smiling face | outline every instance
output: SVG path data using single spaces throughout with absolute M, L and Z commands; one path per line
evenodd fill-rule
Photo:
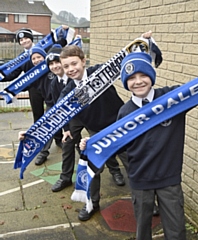
M 31 60 L 34 66 L 38 65 L 40 62 L 44 61 L 44 57 L 40 54 L 38 53 L 34 53 L 33 55 L 32 53 Z
M 33 43 L 31 39 L 26 37 L 22 38 L 20 38 L 19 42 L 20 40 L 20 45 L 25 49 L 29 50 L 32 46 Z
M 127 81 L 127 85 L 129 90 L 136 96 L 141 98 L 145 98 L 148 94 L 151 88 L 152 84 L 150 77 L 142 73 L 138 73 L 140 72 L 133 74 Z
M 55 60 L 54 61 L 50 61 L 49 63 L 49 67 L 50 71 L 56 75 L 60 76 L 61 78 L 64 74 L 64 71 L 60 62 Z
M 63 69 L 66 75 L 70 78 L 78 80 L 82 80 L 83 75 L 84 73 L 85 65 L 86 61 L 84 57 L 82 60 L 77 56 L 70 56 L 66 58 L 60 58 Z

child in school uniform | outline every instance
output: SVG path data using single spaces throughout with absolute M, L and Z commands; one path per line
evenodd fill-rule
M 122 100 L 118 95 L 116 91 L 114 86 L 112 86 L 108 89 L 91 104 L 76 116 L 83 125 L 85 127 L 89 130 L 90 135 L 93 135 L 115 121 L 116 119 L 119 108 L 124 104 Z M 64 71 L 69 78 L 73 79 L 63 90 L 60 96 L 60 100 L 61 99 L 78 85 L 102 65 L 97 65 L 86 69 L 85 66 L 86 60 L 83 51 L 78 47 L 73 45 L 64 47 L 60 55 L 61 64 L 62 64 Z M 86 206 L 83 207 L 78 216 L 81 221 L 89 220 L 94 213 L 99 210 L 100 192 L 100 172 L 94 178 L 91 185 L 91 196 L 93 204 L 93 209 L 89 214 L 86 210 Z M 123 186 L 126 183 L 122 174 L 115 156 L 112 156 L 106 163 L 113 178 L 117 185 Z M 64 137 L 67 138 L 70 133 L 69 124 L 64 129 Z M 119 156 L 123 162 L 126 167 L 127 164 L 126 153 Z
M 30 85 L 27 89 L 29 93 L 29 98 L 32 111 L 33 115 L 33 119 L 35 123 L 44 113 L 44 100 L 40 92 L 33 86 L 35 85 Z M 16 34 L 16 39 L 17 41 L 24 49 L 23 53 L 28 51 L 34 47 L 33 36 L 32 30 L 28 28 L 21 28 Z M 21 73 L 25 73 L 35 66 L 30 62 L 32 61 L 28 61 L 15 70 L 3 79 L 2 82 L 4 82 L 11 81 L 17 78 Z
M 50 72 L 48 72 L 45 74 L 33 83 L 34 87 L 37 91 L 39 91 L 45 102 L 46 106 L 46 111 L 47 111 L 54 105 L 52 97 L 51 86 L 51 82 L 53 81 L 54 75 L 50 74 Z M 35 66 L 39 64 L 40 62 L 44 61 L 46 56 L 46 52 L 40 47 L 35 46 L 31 49 L 30 54 L 30 59 L 33 65 Z M 49 149 L 52 143 L 53 139 L 52 137 L 47 143 L 38 155 L 35 161 L 35 165 L 41 165 L 46 161 L 49 154 Z M 56 142 L 56 144 L 61 143 L 62 135 L 62 133 L 63 132 L 59 131 L 55 134 L 54 138 Z M 63 145 L 59 145 L 60 148 Z
M 131 143 L 127 144 L 126 149 L 129 163 L 128 172 L 129 180 L 132 193 L 132 198 L 137 225 L 137 240 L 152 240 L 152 235 L 151 227 L 152 219 L 152 212 L 156 195 L 158 203 L 165 239 L 186 240 L 184 209 L 184 199 L 181 184 L 181 177 L 183 158 L 183 154 L 185 131 L 185 118 L 187 110 L 166 121 L 154 127 L 135 139 Z M 131 53 L 123 59 L 121 66 L 121 78 L 124 88 L 132 93 L 131 99 L 120 108 L 118 115 L 118 120 L 139 108 L 140 108 L 147 102 L 151 102 L 155 99 L 176 88 L 177 86 L 159 88 L 153 89 L 156 79 L 156 73 L 151 63 L 151 59 L 149 55 L 144 53 Z
M 56 183 L 52 186 L 51 190 L 54 192 L 60 191 L 72 185 L 72 176 L 74 171 L 75 159 L 75 148 L 77 143 L 78 145 L 81 138 L 81 132 L 84 127 L 77 119 L 74 118 L 70 120 L 69 124 L 71 131 L 71 135 L 67 139 L 63 139 L 62 146 L 62 171 L 59 178 Z M 53 103 L 56 104 L 60 96 L 60 94 L 63 89 L 72 79 L 68 78 L 64 72 L 63 68 L 60 61 L 60 54 L 62 50 L 61 46 L 57 44 L 54 44 L 47 54 L 45 59 L 49 69 L 55 76 L 51 83 L 51 91 Z

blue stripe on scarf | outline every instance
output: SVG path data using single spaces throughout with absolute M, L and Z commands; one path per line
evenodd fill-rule
M 92 136 L 87 142 L 85 151 L 82 152 L 96 168 L 100 168 L 104 165 L 108 158 L 117 152 L 121 148 L 139 136 L 153 127 L 168 119 L 197 105 L 198 103 L 198 78 L 195 79 L 179 87 L 156 99 L 152 102 L 126 116 L 98 133 Z M 89 204 L 90 198 L 89 187 L 91 183 L 92 179 L 89 179 L 87 182 L 86 192 L 88 201 L 87 204 Z M 76 200 L 76 189 L 72 196 L 72 200 Z M 76 184 L 77 186 L 78 181 L 77 179 Z M 78 186 L 75 187 L 78 189 Z
M 32 83 L 49 71 L 45 61 L 43 61 L 33 68 L 27 72 L 19 78 L 14 81 L 1 92 L 0 91 L 0 95 L 2 95 L 6 101 L 7 104 L 12 103 L 12 95 L 15 96 L 26 88 Z
M 81 48 L 82 48 L 82 39 L 81 38 L 77 38 L 75 39 L 70 43 L 68 44 L 71 45 L 75 45 Z

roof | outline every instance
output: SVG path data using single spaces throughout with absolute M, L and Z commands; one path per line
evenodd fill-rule
M 16 35 L 17 30 L 16 32 L 12 32 L 5 28 L 1 27 L 0 28 L 0 34 L 11 34 Z M 44 35 L 41 33 L 36 31 L 31 29 L 31 30 L 33 34 L 33 35 L 37 36 L 40 35 Z
M 7 29 L 6 29 L 2 27 L 0 27 L 0 34 L 14 34 L 14 35 L 16 34 L 12 32 Z
M 24 14 L 45 15 L 52 15 L 52 13 L 43 0 L 21 0 L 1 0 L 0 3 L 0 13 L 9 14 L 9 13 L 14 14 Z M 32 2 L 34 3 L 31 3 Z
M 39 36 L 39 35 L 43 36 L 43 33 L 41 33 L 37 31 L 36 31 L 31 28 L 32 34 L 35 36 Z M 18 30 L 13 33 L 15 34 L 19 31 Z
M 85 22 L 78 24 L 79 25 L 75 27 L 85 28 L 89 28 L 90 26 L 90 21 L 86 21 Z
M 31 30 L 34 36 L 35 35 L 43 35 L 43 33 L 38 32 L 32 29 Z
M 76 28 L 90 28 L 90 21 L 86 20 L 88 21 L 83 21 L 85 22 L 75 24 L 71 23 L 70 26 Z

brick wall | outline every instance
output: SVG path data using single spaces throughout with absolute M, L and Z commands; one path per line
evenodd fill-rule
M 91 0 L 91 12 L 90 57 L 91 65 L 106 61 L 128 43 L 145 31 L 152 30 L 153 36 L 163 53 L 163 62 L 157 70 L 157 82 L 156 87 L 178 84 L 182 84 L 196 77 L 198 73 L 198 0 Z M 185 211 L 188 217 L 198 226 L 198 134 L 198 108 L 194 108 L 187 116 L 185 148 L 183 170 L 183 187 L 185 198 Z M 125 101 L 129 99 L 130 93 L 124 90 L 119 81 L 116 81 L 116 86 L 119 93 Z
M 52 17 L 48 16 L 28 15 L 28 19 L 27 23 L 15 23 L 14 20 L 14 15 L 10 14 L 9 15 L 8 19 L 9 19 L 7 23 L 1 23 L 1 27 L 5 28 L 13 32 L 14 32 L 24 27 L 25 28 L 29 28 L 41 33 L 44 35 L 47 35 L 51 30 L 51 18 Z
M 81 35 L 82 38 L 90 38 L 90 35 L 89 28 L 85 27 L 86 28 L 77 28 L 76 26 L 75 30 L 75 34 L 78 35 L 76 34 Z

